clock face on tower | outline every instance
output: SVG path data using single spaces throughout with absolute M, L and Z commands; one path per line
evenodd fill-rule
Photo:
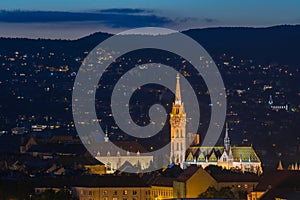
M 180 125 L 180 121 L 181 121 L 180 117 L 175 117 L 174 120 L 174 124 L 175 126 L 179 126 Z

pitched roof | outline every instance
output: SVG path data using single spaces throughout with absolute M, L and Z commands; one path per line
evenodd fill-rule
M 278 171 L 273 171 L 263 175 L 260 181 L 255 190 L 258 191 L 265 191 L 270 188 L 275 188 L 283 184 L 283 183 L 287 183 L 289 180 L 294 182 L 295 183 L 296 183 L 298 179 L 298 186 L 300 186 L 299 183 L 300 185 L 299 179 L 300 181 L 300 171 L 286 170 L 276 170 Z
M 94 149 L 95 153 L 100 153 L 100 156 L 107 156 L 108 151 L 109 152 L 111 156 L 115 156 L 119 153 L 120 156 L 126 156 L 129 151 L 129 154 L 134 153 L 140 152 L 141 153 L 147 153 L 148 151 L 139 143 L 135 141 L 123 141 L 121 142 L 114 142 L 115 145 L 110 144 L 112 143 L 106 142 L 99 142 L 99 145 L 97 145 L 97 150 L 95 147 Z M 119 149 L 121 149 L 124 151 L 119 151 Z
M 184 170 L 182 174 L 180 175 L 179 176 L 176 180 L 180 182 L 184 182 L 191 178 L 196 172 L 196 171 L 200 168 L 194 165 L 193 165 Z
M 193 146 L 188 148 L 186 156 L 187 157 L 191 158 L 190 154 L 191 152 L 194 157 L 199 158 L 200 155 L 202 157 L 201 161 L 204 161 L 203 156 L 208 158 L 208 159 L 212 160 L 211 156 L 215 157 L 220 158 L 224 151 L 224 147 L 220 146 L 211 147 Z M 242 162 L 248 162 L 249 160 L 252 162 L 260 162 L 260 160 L 252 146 L 232 146 L 231 149 L 233 157 L 234 162 L 239 162 L 241 158 Z
M 179 165 L 171 164 L 166 168 L 161 170 L 160 171 L 161 175 L 167 177 L 171 177 L 175 178 L 179 176 L 181 174 L 182 174 L 183 171 Z
M 235 147 L 231 147 L 232 151 L 232 153 L 234 161 L 239 161 L 240 159 L 245 162 L 249 161 L 250 160 L 252 162 L 260 162 L 260 160 L 252 146 L 239 146 Z
M 57 177 L 49 178 L 37 179 L 35 183 L 35 187 L 60 187 L 64 186 L 75 187 L 113 187 L 113 188 L 120 187 L 148 187 L 148 185 L 140 178 L 136 175 L 130 176 L 116 176 L 110 175 L 100 176 L 86 175 L 82 175 L 84 176 L 63 177 L 55 178 Z
M 35 145 L 29 148 L 27 152 L 34 152 L 52 154 L 65 154 L 78 155 L 82 155 L 86 153 L 87 151 L 85 147 L 81 144 L 63 144 L 49 143 L 47 144 Z
M 211 174 L 212 177 L 218 182 L 258 182 L 260 178 L 260 177 L 255 174 Z
M 173 181 L 177 179 L 176 178 L 170 177 L 166 177 L 160 176 L 162 177 L 157 177 L 153 180 L 152 180 L 150 184 L 154 186 L 162 186 L 173 187 Z
M 300 186 L 300 181 L 299 183 L 300 177 L 300 171 L 280 170 L 279 171 L 275 171 L 267 174 L 263 176 L 261 180 L 257 186 L 255 190 L 258 191 L 268 191 L 259 199 L 266 200 L 271 199 L 275 199 L 275 197 L 280 197 L 290 193 L 291 192 L 299 190 Z

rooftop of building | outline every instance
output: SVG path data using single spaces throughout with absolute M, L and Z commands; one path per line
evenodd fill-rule
M 206 161 L 206 157 L 209 160 L 211 156 L 216 156 L 218 159 L 222 155 L 224 151 L 224 147 L 222 146 L 206 147 L 208 146 L 191 146 L 193 147 L 189 147 L 187 151 L 186 156 L 188 158 L 191 158 L 191 154 L 193 156 L 193 160 L 189 160 L 187 159 L 187 161 L 194 161 L 195 158 L 198 161 L 202 161 L 202 162 Z M 246 162 L 250 162 L 248 161 L 255 162 L 260 162 L 260 160 L 252 146 L 232 146 L 230 147 L 231 149 L 234 163 L 235 162 L 241 162 L 239 161 Z
M 290 170 L 279 170 L 277 171 L 273 171 L 266 174 L 262 177 L 259 183 L 255 189 L 255 191 L 261 191 L 266 192 L 261 198 L 261 200 L 275 199 L 275 197 L 282 197 L 287 196 L 292 193 L 296 192 L 297 197 L 299 197 L 300 185 L 300 171 Z M 294 199 L 298 199 L 300 198 L 296 198 Z
M 58 177 L 45 178 L 37 179 L 34 183 L 35 187 L 56 187 L 60 188 L 67 187 L 87 187 L 96 188 L 100 187 L 102 188 L 135 187 L 148 187 L 149 185 L 144 182 L 140 177 L 136 175 L 128 176 L 122 176 L 106 175 L 102 176 L 92 175 L 85 175 L 81 176 L 63 177 L 56 178 Z

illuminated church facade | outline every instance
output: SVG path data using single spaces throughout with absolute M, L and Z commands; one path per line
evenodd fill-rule
M 169 163 L 179 164 L 181 168 L 185 168 L 190 165 L 202 166 L 204 168 L 210 165 L 215 165 L 220 166 L 226 169 L 241 170 L 239 171 L 247 172 L 262 173 L 261 161 L 260 160 L 252 146 L 231 146 L 228 131 L 228 126 L 226 126 L 226 131 L 224 139 L 224 146 L 205 147 L 201 146 L 199 140 L 191 146 L 187 147 L 190 136 L 188 136 L 186 129 L 186 124 L 187 114 L 185 113 L 184 104 L 181 99 L 180 82 L 180 78 L 177 74 L 176 81 L 176 85 L 175 100 L 172 105 L 172 109 L 170 115 L 170 124 L 171 128 L 170 131 L 171 139 Z M 104 164 L 106 168 L 106 173 L 113 173 L 122 166 L 127 163 L 133 166 L 139 166 L 141 170 L 147 169 L 154 160 L 152 155 L 141 155 L 139 154 L 148 152 L 137 142 L 115 142 L 115 144 L 127 152 L 124 154 L 114 149 L 110 143 L 108 143 L 108 134 L 106 133 L 104 140 L 99 149 L 96 158 Z M 189 134 L 196 137 L 200 135 L 197 134 Z M 129 152 L 137 152 L 135 156 Z
M 224 146 L 220 146 L 208 147 L 199 146 L 199 143 L 192 146 L 186 148 L 188 139 L 186 129 L 186 114 L 184 110 L 184 104 L 181 99 L 180 82 L 178 74 L 176 80 L 176 89 L 175 100 L 172 106 L 172 110 L 170 114 L 171 136 L 171 144 L 170 163 L 177 164 L 184 168 L 190 165 L 196 165 L 201 166 L 204 168 L 210 165 L 215 165 L 223 167 L 225 169 L 239 170 L 243 172 L 251 172 L 261 174 L 262 170 L 261 162 L 258 156 L 252 146 L 231 146 L 228 131 L 228 126 L 226 126 L 226 130 L 224 140 Z

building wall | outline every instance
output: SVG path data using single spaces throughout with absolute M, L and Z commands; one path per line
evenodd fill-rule
M 201 162 L 196 161 L 192 162 L 186 162 L 187 165 L 194 165 L 201 166 L 204 168 L 205 168 L 210 165 L 215 165 L 223 167 L 225 169 L 230 169 L 232 168 L 239 169 L 242 171 L 252 172 L 254 173 L 261 174 L 262 172 L 261 162 L 230 162 L 232 163 L 226 162 L 219 162 L 221 161 L 215 162 L 210 162 L 212 161 L 205 162 Z
M 261 198 L 264 194 L 266 192 L 252 192 L 247 195 L 247 200 L 257 200 Z
M 199 168 L 191 177 L 184 182 L 174 181 L 173 185 L 174 191 L 174 198 L 196 198 L 202 193 L 206 191 L 209 186 L 215 186 L 217 183 L 214 178 L 211 177 L 209 173 L 204 170 L 203 168 Z
M 213 185 L 217 183 L 216 182 L 203 168 L 199 168 L 195 174 L 189 179 L 187 180 L 186 185 L 186 198 L 197 198 L 201 193 L 205 192 L 208 187 Z
M 95 174 L 102 175 L 106 173 L 106 170 L 105 165 L 101 165 L 97 164 L 95 165 L 87 165 L 83 166 L 85 167 L 85 169 L 89 170 L 91 174 Z
M 186 194 L 186 191 L 185 182 L 174 181 L 173 184 L 173 194 L 174 198 L 185 198 Z
M 161 186 L 151 186 L 150 199 L 153 200 L 168 199 L 172 199 L 173 197 L 173 187 Z
M 49 190 L 54 190 L 52 191 L 57 192 L 61 190 L 61 188 L 57 188 L 45 187 L 36 187 L 35 189 L 34 187 L 35 194 L 41 194 Z
M 132 165 L 140 165 L 142 170 L 146 169 L 149 167 L 151 162 L 153 162 L 153 156 L 96 156 L 95 158 L 101 162 L 105 164 L 106 172 L 108 174 L 109 174 L 113 173 L 127 161 L 128 162 Z
M 106 188 L 101 188 L 81 187 L 73 187 L 73 193 L 74 191 L 76 197 L 80 200 L 150 200 L 150 187 L 128 187 L 116 188 L 112 187 Z

